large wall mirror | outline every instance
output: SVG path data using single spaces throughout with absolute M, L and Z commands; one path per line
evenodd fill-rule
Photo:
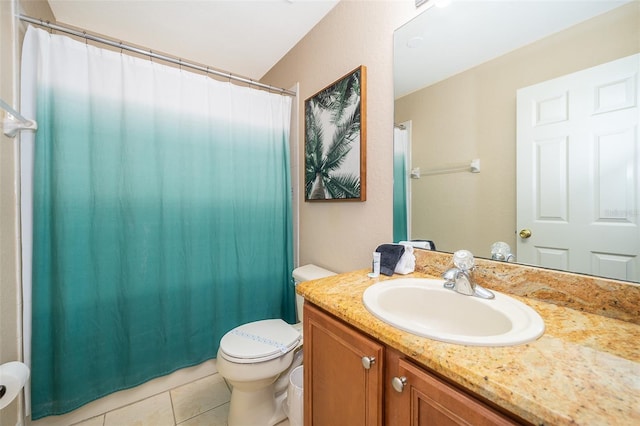
M 480 257 L 491 258 L 491 247 L 496 241 L 509 244 L 517 262 L 631 281 L 640 281 L 640 132 L 638 128 L 640 87 L 640 1 L 518 1 L 454 0 L 446 7 L 431 7 L 431 0 L 423 12 L 394 33 L 395 124 L 394 151 L 394 235 L 401 235 L 406 230 L 405 238 L 432 240 L 439 251 L 451 252 L 465 248 Z M 586 81 L 602 65 L 607 78 L 588 88 L 583 99 L 573 93 L 573 80 Z M 574 105 L 600 105 L 600 110 L 583 113 L 594 123 L 573 120 L 574 131 L 560 123 L 578 116 L 569 106 Z M 618 111 L 626 117 L 624 123 L 607 127 L 601 124 L 603 110 Z M 607 71 L 622 62 L 632 71 Z M 524 202 L 534 215 L 521 220 Z M 585 253 L 574 257 L 572 246 L 582 248 Z M 543 234 L 552 235 L 552 243 L 542 242 Z M 604 248 L 592 244 L 611 238 Z M 528 139 L 532 145 L 524 150 L 520 142 Z M 578 140 L 588 141 L 588 148 L 576 145 Z M 572 221 L 576 227 L 559 226 Z M 591 132 L 585 135 L 579 132 L 588 127 Z M 545 133 L 551 127 L 556 133 Z

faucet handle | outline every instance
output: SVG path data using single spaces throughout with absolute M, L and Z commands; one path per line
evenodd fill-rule
M 491 249 L 491 258 L 494 260 L 512 262 L 515 260 L 515 256 L 512 254 L 510 246 L 507 243 L 499 241 L 492 244 Z
M 466 250 L 459 250 L 454 253 L 453 258 L 453 262 L 456 267 L 464 271 L 472 270 L 475 265 L 475 263 L 473 255 L 470 251 Z
M 451 268 L 446 271 L 442 274 L 442 278 L 445 280 L 444 287 L 449 289 L 453 289 L 460 270 L 456 268 Z

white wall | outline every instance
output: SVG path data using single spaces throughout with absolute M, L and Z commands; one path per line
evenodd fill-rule
M 367 157 L 366 201 L 304 202 L 303 188 L 295 188 L 302 200 L 300 204 L 300 264 L 313 263 L 338 272 L 370 267 L 371 253 L 380 243 L 391 242 L 393 218 L 392 211 L 393 121 L 393 31 L 417 14 L 414 0 L 378 1 L 343 0 L 264 77 L 263 81 L 278 87 L 289 87 L 300 81 L 300 109 L 304 109 L 304 100 L 362 64 L 367 67 L 366 153 Z M 300 182 L 304 182 L 303 170 L 304 154 L 304 115 L 299 118 L 299 139 L 301 146 L 298 162 L 300 166 Z
M 17 141 L 0 134 L 0 363 L 19 360 L 21 356 L 19 333 L 19 323 L 17 319 L 20 313 L 18 253 L 19 247 L 17 236 L 18 229 L 17 216 L 17 190 L 16 167 Z M 12 104 L 16 92 L 14 88 L 14 27 L 12 19 L 14 5 L 12 1 L 0 1 L 0 96 L 5 102 Z M 18 421 L 19 403 L 17 399 L 0 412 L 0 424 L 14 425 Z M 4 119 L 4 113 L 0 113 L 0 118 Z
M 22 309 L 20 279 L 20 252 L 18 202 L 19 173 L 17 163 L 19 152 L 18 138 L 8 138 L 0 133 L 0 363 L 18 360 L 22 360 L 21 321 Z M 0 0 L 0 98 L 15 106 L 14 101 L 18 94 L 19 47 L 21 43 L 19 25 L 14 19 L 14 14 L 20 5 L 17 0 Z M 18 398 L 0 412 L 0 425 L 16 425 L 19 420 L 19 402 Z M 53 19 L 48 4 L 40 1 L 29 1 L 24 4 L 28 10 L 46 19 Z M 4 113 L 0 113 L 0 118 L 4 118 Z

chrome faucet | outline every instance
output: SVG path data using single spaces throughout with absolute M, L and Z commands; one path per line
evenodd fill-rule
M 442 275 L 445 281 L 444 287 L 455 291 L 464 295 L 474 296 L 486 299 L 492 299 L 496 296 L 491 291 L 486 289 L 475 283 L 472 277 L 472 273 L 475 267 L 475 263 L 472 253 L 466 250 L 460 250 L 454 253 L 453 260 L 455 267 L 447 270 Z

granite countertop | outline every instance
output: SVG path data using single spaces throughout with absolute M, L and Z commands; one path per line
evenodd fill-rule
M 376 339 L 396 349 L 434 371 L 530 422 L 539 425 L 607 425 L 640 424 L 640 325 L 515 295 L 510 295 L 535 309 L 545 321 L 545 334 L 533 343 L 508 347 L 475 347 L 444 343 L 401 331 L 377 319 L 367 311 L 362 302 L 363 291 L 369 286 L 381 280 L 403 277 L 433 277 L 421 272 L 403 276 L 368 278 L 368 270 L 361 270 L 299 284 L 296 289 L 305 299 Z

